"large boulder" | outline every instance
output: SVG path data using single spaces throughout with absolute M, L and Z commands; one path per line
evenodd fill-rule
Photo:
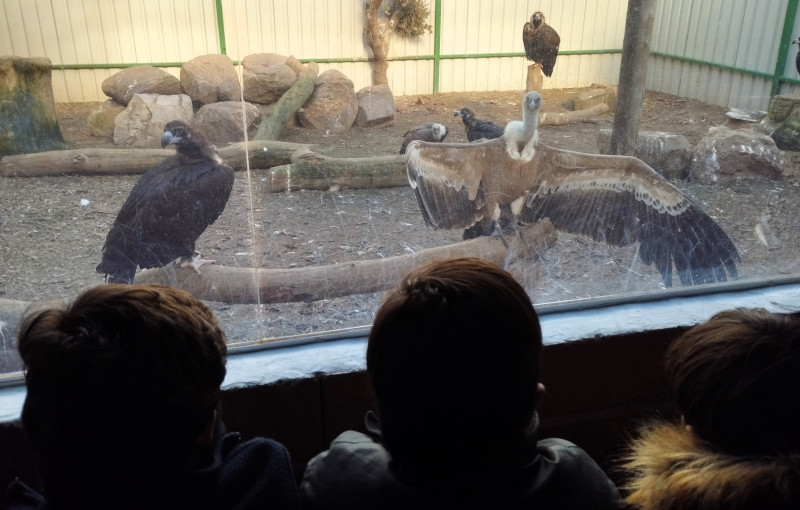
M 113 138 L 115 127 L 115 118 L 126 109 L 126 106 L 117 102 L 112 99 L 109 99 L 104 102 L 95 110 L 90 114 L 87 121 L 91 129 L 93 135 L 100 137 L 104 137 Z
M 262 114 L 254 104 L 232 101 L 207 104 L 200 108 L 194 118 L 194 126 L 201 130 L 207 139 L 212 143 L 219 145 L 234 142 L 245 141 L 243 130 L 242 115 L 244 114 L 247 127 L 248 138 L 253 138 Z
M 665 178 L 681 180 L 686 178 L 692 155 L 692 149 L 688 139 L 682 135 L 666 132 L 642 131 L 638 133 L 634 156 L 645 162 Z M 608 128 L 602 128 L 598 134 L 598 146 L 602 154 L 610 154 L 612 130 Z
M 181 84 L 179 79 L 162 69 L 144 65 L 132 67 L 122 70 L 106 78 L 102 83 L 102 89 L 104 93 L 118 103 L 126 106 L 134 94 L 141 93 L 169 95 L 176 95 L 181 93 Z
M 271 53 L 252 54 L 244 58 L 242 73 L 244 99 L 249 102 L 263 104 L 271 104 L 277 102 L 280 98 L 297 80 L 297 73 L 287 63 L 287 57 Z
M 796 106 L 791 112 L 782 124 L 770 134 L 777 147 L 782 150 L 800 151 L 800 106 Z
M 314 91 L 304 106 L 298 113 L 298 119 L 301 126 L 318 130 L 335 132 L 344 131 L 352 127 L 358 112 L 358 102 L 352 81 L 338 70 L 328 70 L 319 75 Z
M 128 104 L 127 108 L 115 117 L 114 143 L 132 148 L 160 148 L 160 141 L 166 123 L 172 120 L 183 120 L 187 122 L 192 122 L 194 115 L 191 97 L 184 94 L 167 96 L 163 95 L 141 94 L 134 94 Z
M 706 136 L 695 147 L 690 166 L 689 175 L 690 180 L 706 184 L 720 183 L 725 184 L 742 179 L 769 177 L 776 180 L 783 175 L 779 149 L 770 137 L 750 129 L 733 130 L 724 126 L 718 126 L 710 129 Z
M 241 95 L 238 76 L 231 60 L 227 55 L 212 54 L 197 57 L 182 65 L 180 73 L 180 81 L 183 92 L 191 97 L 194 105 L 199 108 L 204 105 L 222 101 L 240 101 Z
M 387 125 L 393 122 L 395 117 L 395 104 L 392 92 L 388 85 L 383 84 L 365 87 L 358 91 L 356 95 L 358 104 L 358 110 L 354 125 L 361 127 L 365 127 Z

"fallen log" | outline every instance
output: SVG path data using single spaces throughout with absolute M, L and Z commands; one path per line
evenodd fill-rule
M 314 91 L 319 67 L 314 63 L 303 66 L 296 59 L 290 58 L 287 62 L 298 74 L 298 79 L 281 97 L 277 102 L 270 116 L 262 121 L 254 137 L 255 140 L 277 140 L 291 118 L 307 101 Z
M 7 177 L 36 177 L 60 175 L 108 175 L 141 174 L 176 152 L 171 149 L 102 149 L 88 148 L 7 156 L 0 159 L 0 175 Z M 245 170 L 247 157 L 251 168 L 268 168 L 289 163 L 294 152 L 306 145 L 274 141 L 250 141 L 230 144 L 219 149 L 219 153 L 225 162 L 237 170 Z
M 559 125 L 582 122 L 587 122 L 593 120 L 598 116 L 611 110 L 608 105 L 604 103 L 600 103 L 586 109 L 556 113 L 541 113 L 539 116 L 538 126 Z
M 328 190 L 336 187 L 352 189 L 398 187 L 408 185 L 404 155 L 381 156 L 365 158 L 334 158 L 320 155 L 302 147 L 292 156 L 290 164 L 271 168 L 266 178 L 266 191 L 271 192 L 306 190 Z
M 403 276 L 421 264 L 437 260 L 461 257 L 478 257 L 502 265 L 517 259 L 534 260 L 556 241 L 556 230 L 548 219 L 525 227 L 518 233 L 506 235 L 505 241 L 498 236 L 483 237 L 408 254 L 388 258 L 346 262 L 331 265 L 286 269 L 246 268 L 204 265 L 199 275 L 190 267 L 177 267 L 173 265 L 164 268 L 143 270 L 136 275 L 135 283 L 159 283 L 181 288 L 204 300 L 243 304 L 290 302 L 307 302 L 350 295 L 385 291 L 395 286 Z

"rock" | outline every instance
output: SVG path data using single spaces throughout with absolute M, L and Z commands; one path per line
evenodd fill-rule
M 720 183 L 725 184 L 742 179 L 767 177 L 773 179 L 781 178 L 783 173 L 780 161 L 780 152 L 775 143 L 770 137 L 759 133 L 751 129 L 732 130 L 724 126 L 710 128 L 708 133 L 695 147 L 692 157 L 689 174 L 690 180 L 706 184 Z
M 126 107 L 112 99 L 110 99 L 100 104 L 99 108 L 92 112 L 88 118 L 88 123 L 94 136 L 103 137 L 113 138 L 115 127 L 115 120 L 118 114 L 124 111 Z
M 263 53 L 246 56 L 243 61 L 243 92 L 245 101 L 263 104 L 271 104 L 277 102 L 280 98 L 297 80 L 297 73 L 286 63 L 287 57 L 269 53 Z
M 800 94 L 786 94 L 774 96 L 770 102 L 767 118 L 771 121 L 776 122 L 784 122 L 794 108 L 800 104 Z
M 343 131 L 352 127 L 358 112 L 358 102 L 352 81 L 340 71 L 331 69 L 319 75 L 314 91 L 304 106 L 298 113 L 298 119 L 301 126 L 322 131 Z
M 183 92 L 191 97 L 194 105 L 199 108 L 204 105 L 222 101 L 240 101 L 241 95 L 238 77 L 231 60 L 227 55 L 212 54 L 197 57 L 182 65 L 180 73 L 180 81 Z
M 179 79 L 162 69 L 144 65 L 132 67 L 122 70 L 105 79 L 102 83 L 102 89 L 105 94 L 122 105 L 127 105 L 134 94 L 141 93 L 171 95 L 181 94 L 181 84 Z
M 770 135 L 775 142 L 777 147 L 782 150 L 800 151 L 800 107 L 795 107 L 786 119 L 784 123 L 775 129 Z
M 115 144 L 133 148 L 161 148 L 160 141 L 165 124 L 172 120 L 183 120 L 191 123 L 194 115 L 191 97 L 185 94 L 173 95 L 134 94 L 125 110 L 116 116 L 115 120 L 114 139 Z
M 5 56 L 0 58 L 0 157 L 7 155 L 65 149 L 66 145 L 62 137 L 56 113 L 51 74 L 51 61 L 46 58 L 26 58 Z
M 641 131 L 638 136 L 634 155 L 649 165 L 665 178 L 681 180 L 686 178 L 692 155 L 692 149 L 688 140 L 682 135 L 665 132 Z M 598 133 L 598 146 L 602 154 L 610 154 L 610 149 L 612 130 L 608 128 L 602 128 Z
M 574 111 L 587 109 L 598 104 L 604 103 L 608 105 L 611 112 L 614 112 L 617 100 L 617 87 L 599 87 L 594 87 L 577 95 L 573 101 Z
M 356 95 L 358 103 L 358 110 L 354 125 L 361 127 L 367 127 L 387 125 L 393 122 L 395 117 L 395 103 L 391 90 L 388 85 L 383 84 L 365 87 L 359 90 Z
M 249 140 L 254 135 L 261 117 L 259 109 L 254 104 L 232 101 L 228 101 L 206 105 L 200 108 L 195 116 L 193 125 L 202 131 L 205 136 L 211 143 L 219 145 L 245 140 L 242 123 L 243 107 L 246 118 L 247 131 Z

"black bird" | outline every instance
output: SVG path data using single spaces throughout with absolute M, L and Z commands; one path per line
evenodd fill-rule
M 800 73 L 800 37 L 797 38 L 793 40 L 792 40 L 791 44 L 798 44 L 798 51 L 795 58 L 795 63 L 798 73 Z
M 536 134 L 538 112 L 542 103 L 539 93 L 529 92 L 523 102 L 523 123 L 511 122 L 503 138 L 475 143 L 430 143 L 414 141 L 407 148 L 406 166 L 410 186 L 414 190 L 425 224 L 432 229 L 465 229 L 464 238 L 493 234 L 497 226 L 505 230 L 549 218 L 556 229 L 586 236 L 618 247 L 639 243 L 639 256 L 644 264 L 656 266 L 667 288 L 672 285 L 673 264 L 683 285 L 710 283 L 739 277 L 736 264 L 740 257 L 732 241 L 715 221 L 648 165 L 634 157 L 586 154 L 553 148 L 538 142 Z
M 102 250 L 102 260 L 96 269 L 110 283 L 132 283 L 137 266 L 143 268 L 164 267 L 179 258 L 183 265 L 192 265 L 197 272 L 203 263 L 212 262 L 195 256 L 195 244 L 200 235 L 218 218 L 224 209 L 231 193 L 234 181 L 234 170 L 223 163 L 215 148 L 182 121 L 174 120 L 166 124 L 161 141 L 162 148 L 174 144 L 176 153 L 147 171 L 136 184 L 120 210 L 108 234 Z
M 414 140 L 419 140 L 431 142 L 442 142 L 448 133 L 447 127 L 442 124 L 430 122 L 413 127 L 406 132 L 399 152 L 401 154 L 405 154 L 407 145 Z
M 455 113 L 454 116 L 461 116 L 465 127 L 468 141 L 470 142 L 482 139 L 491 139 L 498 138 L 503 135 L 504 128 L 501 127 L 491 122 L 482 120 L 476 119 L 472 111 L 467 108 L 463 108 Z
M 555 65 L 560 44 L 560 37 L 555 30 L 545 22 L 545 17 L 542 12 L 537 11 L 531 16 L 530 21 L 525 23 L 523 29 L 523 42 L 525 49 L 527 59 L 541 65 L 542 71 L 547 77 L 551 76 Z

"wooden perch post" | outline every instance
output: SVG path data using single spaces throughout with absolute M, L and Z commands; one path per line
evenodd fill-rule
M 501 238 L 495 236 L 483 237 L 418 252 L 388 258 L 346 262 L 332 265 L 285 269 L 245 268 L 206 265 L 202 267 L 202 274 L 197 274 L 192 268 L 171 266 L 164 268 L 144 270 L 137 274 L 134 283 L 161 283 L 184 289 L 201 299 L 240 304 L 248 303 L 307 302 L 350 295 L 385 291 L 395 286 L 403 276 L 421 264 L 437 260 L 461 257 L 479 257 L 503 266 L 511 259 L 537 260 L 539 254 L 555 243 L 557 233 L 548 219 L 525 227 L 517 234 L 507 235 L 508 249 Z
M 334 158 L 318 155 L 302 147 L 292 158 L 292 164 L 273 167 L 267 176 L 266 189 L 270 192 L 305 190 L 328 190 L 335 186 L 354 189 L 369 188 L 399 187 L 408 185 L 404 155 L 384 156 L 365 158 Z
M 526 88 L 526 92 L 534 91 L 541 92 L 543 85 L 543 75 L 540 64 L 531 64 L 527 66 Z
M 281 97 L 276 104 L 270 116 L 262 121 L 254 137 L 255 140 L 277 140 L 290 119 L 306 103 L 313 93 L 317 79 L 318 67 L 316 63 L 310 63 L 305 67 L 294 58 L 290 58 L 286 63 L 298 73 L 298 79 Z
M 176 152 L 171 149 L 78 149 L 76 150 L 53 151 L 3 157 L 0 161 L 0 175 L 7 177 L 35 177 L 59 175 L 106 175 L 141 174 Z M 289 163 L 291 155 L 299 149 L 307 146 L 295 143 L 267 141 L 236 142 L 218 150 L 223 160 L 236 170 L 243 170 L 246 165 L 246 151 L 249 152 L 250 168 L 268 168 Z

